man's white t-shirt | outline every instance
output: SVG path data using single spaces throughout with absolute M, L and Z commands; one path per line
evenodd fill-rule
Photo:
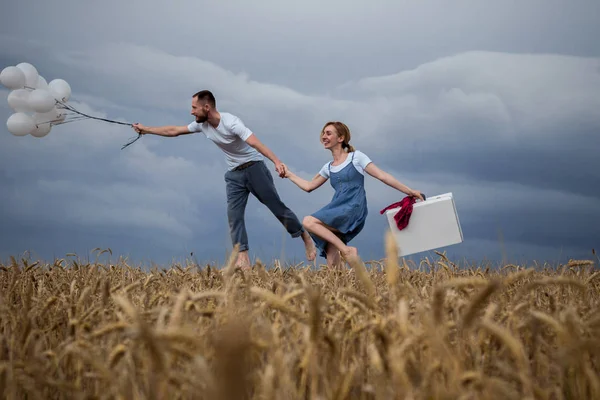
M 372 162 L 370 158 L 366 155 L 360 151 L 356 150 L 354 152 L 354 158 L 352 153 L 348 153 L 346 159 L 342 164 L 335 166 L 329 166 L 332 162 L 326 163 L 318 173 L 325 178 L 329 179 L 329 170 L 334 173 L 339 172 L 348 165 L 351 161 L 358 172 L 364 175 L 364 170 L 368 164 Z
M 233 169 L 239 165 L 249 161 L 264 161 L 262 154 L 245 142 L 252 134 L 251 130 L 247 128 L 239 117 L 225 112 L 220 112 L 221 119 L 219 124 L 216 129 L 207 121 L 200 123 L 194 121 L 188 125 L 189 132 L 200 132 L 204 133 L 206 137 L 216 144 L 225 153 L 229 171 Z

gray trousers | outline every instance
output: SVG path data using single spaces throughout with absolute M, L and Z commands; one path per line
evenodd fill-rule
M 244 216 L 249 194 L 252 193 L 262 204 L 266 205 L 273 214 L 282 224 L 290 235 L 295 238 L 300 236 L 304 230 L 302 225 L 297 216 L 281 200 L 274 185 L 273 177 L 265 163 L 261 161 L 239 171 L 227 171 L 225 175 L 227 204 L 227 212 L 232 244 L 240 244 L 239 250 L 244 251 L 249 249 Z

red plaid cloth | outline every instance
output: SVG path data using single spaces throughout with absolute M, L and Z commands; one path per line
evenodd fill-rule
M 408 224 L 413 210 L 413 205 L 416 201 L 416 197 L 408 196 L 404 198 L 399 202 L 394 203 L 386 207 L 380 211 L 380 215 L 381 214 L 390 209 L 401 207 L 399 211 L 394 215 L 394 219 L 399 230 L 403 230 Z

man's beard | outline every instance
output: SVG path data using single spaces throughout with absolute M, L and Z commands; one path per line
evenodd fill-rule
M 208 116 L 203 116 L 205 117 L 196 117 L 196 122 L 198 123 L 202 123 L 206 121 L 207 121 Z

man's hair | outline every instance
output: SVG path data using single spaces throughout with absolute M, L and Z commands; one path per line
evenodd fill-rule
M 193 97 L 195 97 L 200 101 L 205 101 L 209 104 L 214 108 L 216 108 L 216 100 L 214 96 L 211 91 L 207 90 L 203 90 L 194 94 Z

